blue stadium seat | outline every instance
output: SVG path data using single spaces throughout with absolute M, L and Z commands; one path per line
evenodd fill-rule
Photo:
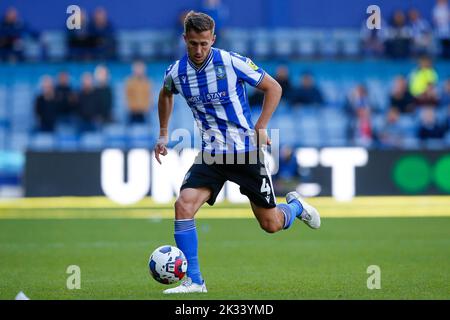
M 105 137 L 105 143 L 107 147 L 114 148 L 126 148 L 127 144 L 127 141 L 126 128 L 124 125 L 116 124 L 112 124 L 105 126 L 103 129 L 103 133 Z
M 417 121 L 414 117 L 414 116 L 404 114 L 399 117 L 398 123 L 404 133 L 407 137 L 416 137 L 417 131 Z
M 245 56 L 247 56 L 250 52 L 250 47 L 249 32 L 248 30 L 238 29 L 234 29 L 232 30 L 228 30 L 227 33 L 226 37 L 228 44 L 229 50 L 232 51 L 239 53 Z
M 105 139 L 104 135 L 100 132 L 87 132 L 83 134 L 82 134 L 79 141 L 79 146 L 81 150 L 86 151 L 97 151 L 101 150 L 105 148 Z
M 172 31 L 168 30 L 139 30 L 128 36 L 132 44 L 131 47 L 135 49 L 134 53 L 140 58 L 149 59 L 164 58 L 166 59 L 173 56 L 174 52 L 175 42 L 176 40 Z
M 430 150 L 440 150 L 444 148 L 445 148 L 445 141 L 442 139 L 428 139 L 424 144 L 425 148 L 429 149 Z
M 0 150 L 6 150 L 7 148 L 7 131 L 1 124 L 0 126 Z
M 55 149 L 56 145 L 56 140 L 53 134 L 49 133 L 37 133 L 32 136 L 29 146 L 30 149 L 36 151 L 51 151 Z
M 147 125 L 133 125 L 128 128 L 128 131 L 129 147 L 134 148 L 148 148 L 148 149 L 153 147 L 155 142 L 153 136 L 150 131 L 150 127 Z
M 119 80 L 113 84 L 114 96 L 113 106 L 114 106 L 112 111 L 114 120 L 119 123 L 122 124 L 126 124 L 128 115 L 125 88 L 125 82 Z
M 296 30 L 294 37 L 294 54 L 300 57 L 314 57 L 317 53 L 318 42 L 314 31 L 306 29 Z
M 323 57 L 328 58 L 332 58 L 336 57 L 339 53 L 339 42 L 337 38 L 335 38 L 333 33 L 318 30 L 317 32 L 316 30 L 316 39 L 318 42 L 318 53 Z
M 345 113 L 337 109 L 333 108 L 326 108 L 321 111 L 320 118 L 320 129 L 323 135 L 323 143 L 328 146 L 343 146 L 347 144 L 347 136 L 348 120 Z
M 24 38 L 24 54 L 25 58 L 29 61 L 37 61 L 40 59 L 41 55 L 41 50 L 39 42 L 33 39 L 28 38 Z
M 67 49 L 65 45 L 66 43 L 66 35 L 64 31 L 46 31 L 42 33 L 42 40 L 46 43 L 47 51 L 49 58 L 53 60 L 63 60 L 66 56 Z
M 317 117 L 317 113 L 309 113 L 309 111 L 304 111 L 296 112 L 296 116 L 290 118 L 292 119 L 293 127 L 292 131 L 296 133 L 297 138 L 297 142 L 300 146 L 313 147 L 317 147 L 323 145 L 320 129 L 319 118 Z
M 274 44 L 273 49 L 277 58 L 285 59 L 293 56 L 295 52 L 294 50 L 295 38 L 295 31 L 287 29 L 277 29 L 279 30 L 272 31 L 273 41 Z
M 255 30 L 252 34 L 252 51 L 251 53 L 255 60 L 256 59 L 264 59 L 270 56 L 272 50 L 271 39 L 270 33 L 265 29 L 257 29 L 259 30 Z
M 0 126 L 5 126 L 8 122 L 9 124 L 9 112 L 7 108 L 7 100 L 6 98 L 7 94 L 7 90 L 6 86 L 0 86 Z
M 321 80 L 319 84 L 320 89 L 321 88 L 323 94 L 324 100 L 328 103 L 326 104 L 334 105 L 338 105 L 343 103 L 343 98 L 344 98 L 342 93 L 338 88 L 335 82 L 336 81 L 328 80 Z
M 444 139 L 445 143 L 446 143 L 447 147 L 450 147 L 450 131 L 448 131 Z
M 133 32 L 125 31 L 119 31 L 117 34 L 117 52 L 120 58 L 126 61 L 132 60 L 137 54 L 137 50 L 138 51 L 136 42 L 134 38 L 134 34 Z
M 59 150 L 66 151 L 74 151 L 78 149 L 79 137 L 75 128 L 71 126 L 67 125 L 63 125 L 56 128 L 55 139 L 56 148 Z
M 8 136 L 7 135 L 6 148 L 9 150 L 24 152 L 28 147 L 30 143 L 30 138 L 28 134 L 27 133 L 19 132 L 10 132 Z
M 336 30 L 335 33 L 336 37 L 340 40 L 341 46 L 342 54 L 347 57 L 357 57 L 361 54 L 360 41 L 360 34 L 359 30 L 351 29 L 347 29 L 343 30 Z
M 373 107 L 376 110 L 383 111 L 387 110 L 388 106 L 388 95 L 389 89 L 385 87 L 380 79 L 369 78 L 366 81 L 370 101 L 374 104 Z
M 402 147 L 408 150 L 417 150 L 421 148 L 420 140 L 415 137 L 413 137 L 409 136 L 411 137 L 406 137 L 404 138 L 402 143 Z
M 157 51 L 159 50 L 158 45 L 158 38 L 157 31 L 153 32 L 154 31 L 135 31 L 134 34 L 134 39 L 137 45 L 137 52 L 139 57 L 147 59 L 154 59 L 157 55 Z

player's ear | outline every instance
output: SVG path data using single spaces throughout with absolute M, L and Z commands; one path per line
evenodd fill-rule
M 216 39 L 216 35 L 214 33 L 212 39 L 212 44 L 214 44 Z

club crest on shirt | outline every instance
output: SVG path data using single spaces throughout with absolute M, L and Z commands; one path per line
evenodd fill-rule
M 219 65 L 215 66 L 216 77 L 219 79 L 222 79 L 226 77 L 225 67 L 222 65 Z

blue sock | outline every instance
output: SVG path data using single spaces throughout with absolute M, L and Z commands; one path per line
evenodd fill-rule
M 193 282 L 198 284 L 202 284 L 203 280 L 200 272 L 198 256 L 198 241 L 196 228 L 194 219 L 185 219 L 181 220 L 175 220 L 175 233 L 174 235 L 177 246 L 185 255 L 188 262 L 187 276 L 191 278 Z
M 279 204 L 277 207 L 281 210 L 284 215 L 284 224 L 283 229 L 287 229 L 291 226 L 293 222 L 296 217 L 300 216 L 303 211 L 303 208 L 301 204 L 298 200 L 294 200 L 289 203 L 285 204 Z

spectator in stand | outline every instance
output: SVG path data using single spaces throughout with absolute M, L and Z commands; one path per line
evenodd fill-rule
M 126 93 L 129 119 L 129 123 L 144 123 L 149 112 L 153 107 L 152 84 L 146 74 L 146 66 L 142 61 L 138 61 L 132 64 L 132 76 L 127 79 L 126 84 Z
M 398 10 L 394 12 L 388 32 L 388 39 L 386 42 L 386 53 L 388 57 L 396 59 L 403 59 L 409 57 L 411 52 L 411 44 L 412 40 L 411 29 L 407 24 L 405 15 L 402 11 Z
M 67 71 L 63 71 L 59 73 L 57 78 L 58 80 L 57 84 L 55 88 L 55 95 L 58 106 L 59 120 L 65 123 L 69 123 L 74 124 L 75 119 L 74 118 L 76 110 L 77 97 L 70 84 L 70 77 Z
M 377 133 L 377 137 L 379 141 L 381 147 L 386 148 L 401 148 L 403 143 L 404 133 L 402 128 L 399 123 L 400 113 L 399 109 L 395 107 L 391 107 L 387 112 L 385 121 Z
M 108 123 L 112 121 L 113 97 L 113 93 L 111 88 L 109 84 L 109 72 L 107 68 L 102 65 L 98 65 L 95 70 L 94 75 L 96 83 L 95 90 L 95 95 L 97 104 L 98 114 L 98 120 L 102 123 Z
M 282 88 L 282 99 L 286 102 L 288 102 L 292 94 L 292 88 L 291 83 L 289 77 L 289 71 L 286 65 L 281 65 L 276 69 L 275 78 Z
M 324 103 L 321 91 L 319 89 L 315 84 L 314 78 L 311 73 L 306 72 L 301 75 L 300 80 L 300 86 L 298 89 L 294 89 L 292 92 L 290 101 L 293 106 L 297 105 L 319 105 Z
M 450 13 L 447 0 L 437 0 L 432 12 L 434 27 L 435 25 L 435 32 L 440 44 L 441 48 L 441 57 L 446 59 L 450 58 Z
M 388 37 L 387 27 L 386 29 L 387 24 L 383 19 L 381 22 L 381 29 L 368 29 L 366 23 L 365 18 L 361 27 L 360 32 L 362 52 L 364 56 L 369 57 L 374 57 L 378 58 L 383 56 L 385 53 L 385 42 Z
M 370 103 L 367 89 L 363 84 L 359 84 L 353 88 L 350 92 L 347 98 L 347 104 L 346 108 L 350 115 L 356 115 L 357 110 L 360 108 L 370 108 Z
M 95 10 L 90 24 L 89 25 L 89 34 L 90 40 L 92 44 L 92 51 L 94 59 L 114 59 L 116 55 L 115 33 L 114 28 L 111 22 L 109 21 L 107 13 L 105 9 L 100 7 Z
M 80 20 L 81 24 L 80 29 L 73 29 L 71 30 L 67 29 L 66 38 L 68 49 L 68 58 L 71 60 L 89 60 L 93 58 L 91 50 L 92 50 L 92 42 L 89 34 L 88 19 L 88 15 L 83 9 L 80 14 Z
M 371 116 L 371 109 L 368 107 L 361 107 L 356 110 L 356 118 L 354 136 L 354 140 L 356 144 L 366 147 L 371 147 L 373 140 L 373 128 Z
M 390 102 L 390 106 L 395 108 L 401 113 L 409 113 L 413 112 L 415 108 L 414 99 L 408 89 L 408 85 L 407 80 L 404 76 L 398 75 L 394 80 L 393 87 L 389 98 Z
M 293 149 L 289 145 L 285 145 L 280 147 L 279 168 L 277 172 L 273 177 L 274 189 L 277 195 L 282 195 L 286 194 L 290 190 L 295 190 L 299 184 L 299 180 L 300 176 L 298 170 L 297 159 Z
M 373 136 L 372 133 L 371 108 L 368 92 L 365 86 L 361 84 L 359 84 L 351 91 L 347 99 L 346 107 L 347 113 L 350 119 L 349 134 L 350 138 L 354 140 L 358 145 L 371 146 Z
M 289 71 L 286 65 L 281 65 L 276 68 L 275 78 L 278 82 L 282 88 L 282 100 L 287 103 L 292 103 L 291 99 L 294 91 L 291 84 L 289 77 Z M 263 102 L 264 97 L 264 93 L 260 90 L 254 90 L 249 97 L 249 103 L 251 107 L 261 107 Z
M 410 27 L 411 29 L 413 41 L 412 44 L 412 52 L 414 56 L 417 56 L 431 53 L 430 50 L 432 43 L 432 32 L 430 24 L 426 20 L 422 18 L 418 10 L 413 8 L 409 10 L 408 14 Z
M 423 94 L 429 87 L 429 84 L 436 85 L 438 81 L 438 76 L 436 72 L 433 67 L 431 59 L 426 56 L 424 56 L 419 59 L 419 64 L 417 68 L 411 72 L 410 79 L 410 91 L 412 95 L 416 98 Z
M 24 59 L 24 48 L 23 37 L 30 34 L 33 38 L 37 38 L 38 34 L 32 30 L 20 19 L 17 10 L 13 7 L 9 7 L 6 11 L 4 16 L 0 23 L 0 61 L 12 61 L 10 62 L 21 61 Z
M 432 140 L 436 140 L 443 139 L 445 135 L 447 129 L 445 123 L 440 123 L 437 118 L 435 109 L 431 107 L 425 107 L 421 110 L 420 119 L 420 123 L 418 131 L 418 136 L 421 141 L 426 142 Z
M 37 130 L 44 132 L 53 132 L 55 127 L 56 121 L 58 114 L 58 107 L 57 102 L 55 97 L 55 93 L 53 81 L 51 77 L 47 75 L 44 75 L 41 81 L 41 91 L 40 95 L 36 97 L 34 108 L 35 114 L 37 118 Z
M 99 114 L 93 78 L 92 74 L 85 72 L 87 73 L 83 73 L 81 80 L 81 89 L 79 93 L 78 104 L 78 114 L 80 118 L 80 131 L 93 131 L 98 129 L 99 127 L 101 115 Z
M 441 95 L 440 98 L 440 105 L 445 108 L 446 107 L 450 106 L 450 79 L 446 79 L 444 82 Z
M 415 98 L 415 102 L 417 107 L 421 107 L 425 106 L 432 107 L 437 107 L 439 104 L 439 99 L 438 92 L 435 85 L 431 83 L 427 86 L 427 89 L 420 95 L 416 97 Z

